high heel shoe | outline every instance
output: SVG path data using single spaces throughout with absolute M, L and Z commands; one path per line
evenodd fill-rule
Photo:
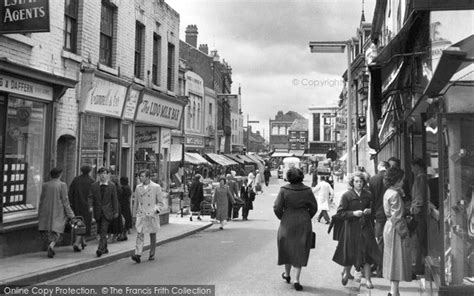
M 349 277 L 347 276 L 346 276 L 345 272 L 342 272 L 341 275 L 341 284 L 344 286 L 346 286 L 348 282 Z
M 297 282 L 295 282 L 294 285 L 295 290 L 298 291 L 299 291 L 303 290 L 303 286 Z
M 366 285 L 367 289 L 373 289 L 374 287 L 372 283 L 373 282 L 366 282 Z
M 81 250 L 78 245 L 73 245 L 73 248 L 74 252 L 80 252 Z
M 289 276 L 285 276 L 285 273 L 281 273 L 283 274 L 281 275 L 284 280 L 286 280 L 287 283 L 290 283 L 291 281 L 291 277 Z

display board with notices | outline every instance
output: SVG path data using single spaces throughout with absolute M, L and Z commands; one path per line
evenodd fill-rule
M 3 213 L 12 212 L 25 210 L 34 208 L 33 206 L 26 203 L 27 175 L 27 163 L 18 160 L 13 158 L 6 158 L 4 164 L 3 187 Z

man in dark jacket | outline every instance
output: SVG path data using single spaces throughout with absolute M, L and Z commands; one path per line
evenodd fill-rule
M 264 170 L 264 178 L 266 186 L 268 187 L 270 176 L 271 178 L 271 172 L 269 167 L 267 165 Z
M 386 190 L 383 180 L 385 172 L 389 167 L 389 163 L 385 161 L 380 161 L 377 168 L 378 169 L 378 173 L 370 178 L 369 185 L 369 189 L 372 195 L 372 207 L 371 211 L 375 218 L 375 228 L 374 230 L 377 243 L 380 251 L 383 256 L 384 245 L 383 238 L 383 230 L 387 219 L 384 212 L 383 203 L 383 197 Z M 377 268 L 377 274 L 380 278 L 382 275 L 382 263 Z
M 107 246 L 107 232 L 109 224 L 115 218 L 117 218 L 119 213 L 118 208 L 117 190 L 114 184 L 108 180 L 108 175 L 109 171 L 103 167 L 98 170 L 99 180 L 91 185 L 91 190 L 89 196 L 90 211 L 93 211 L 93 216 L 97 223 L 97 227 L 100 238 L 96 254 L 99 258 L 102 254 L 106 254 L 109 252 Z

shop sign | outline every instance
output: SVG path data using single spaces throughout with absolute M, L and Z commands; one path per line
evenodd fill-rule
M 82 149 L 96 150 L 100 149 L 99 146 L 100 124 L 100 118 L 96 116 L 88 115 L 84 115 L 82 123 Z
M 186 94 L 189 95 L 189 91 L 202 96 L 204 95 L 204 93 L 203 78 L 194 72 L 190 71 L 187 71 L 185 75 L 186 79 Z
M 186 136 L 186 145 L 188 145 L 204 147 L 204 141 L 203 137 L 191 136 Z
M 158 151 L 158 131 L 156 128 L 142 127 L 136 127 L 135 130 L 135 145 L 136 149 L 145 148 L 152 148 L 154 152 L 155 151 Z
M 170 129 L 162 128 L 161 131 L 161 146 L 162 148 L 166 148 L 170 149 L 171 147 L 171 131 Z
M 91 112 L 113 117 L 121 117 L 125 99 L 127 88 L 121 85 L 104 80 L 96 78 L 95 80 L 96 86 L 89 90 L 85 99 L 83 110 L 85 112 Z
M 0 34 L 15 33 L 50 32 L 50 23 L 49 0 L 5 0 L 0 2 L 0 13 L 2 20 L 0 27 Z
M 289 142 L 292 143 L 306 143 L 306 138 L 289 138 Z
M 0 74 L 0 91 L 3 91 L 11 93 L 33 97 L 45 100 L 52 101 L 53 99 L 53 88 L 48 86 L 12 77 L 4 74 Z
M 123 119 L 130 120 L 134 120 L 135 116 L 136 109 L 140 93 L 140 91 L 132 88 L 130 88 L 127 96 L 124 108 Z
M 159 126 L 164 126 L 172 128 L 178 128 L 180 122 L 182 111 L 182 107 L 180 104 L 174 103 L 146 93 L 144 93 L 140 105 L 139 103 L 136 119 L 136 121 L 140 122 L 147 123 Z

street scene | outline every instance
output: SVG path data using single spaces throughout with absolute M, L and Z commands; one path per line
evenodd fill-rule
M 333 295 L 474 295 L 474 106 L 472 102 L 474 81 L 474 2 L 469 0 L 245 0 L 34 0 L 0 1 L 0 176 L 0 295 L 286 295 L 290 294 Z

